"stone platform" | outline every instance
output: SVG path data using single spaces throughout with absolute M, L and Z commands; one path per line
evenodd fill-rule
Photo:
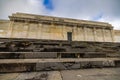
M 7 74 L 1 73 L 0 76 L 0 80 L 120 80 L 120 68 L 103 68 L 99 69 L 87 69 L 71 70 L 55 71 L 48 71 L 34 72 L 18 73 L 5 73 Z
M 67 59 L 61 58 L 63 59 L 1 59 L 0 62 L 0 72 L 28 72 L 37 71 L 41 71 L 45 70 L 43 71 L 59 70 L 69 70 L 89 68 L 96 68 L 111 67 L 120 67 L 120 58 L 81 58 L 77 59 L 79 58 L 74 59 L 76 58 L 71 58 Z

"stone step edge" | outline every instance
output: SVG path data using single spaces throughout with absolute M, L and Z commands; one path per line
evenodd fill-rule
M 86 62 L 95 61 L 120 61 L 120 58 L 61 58 L 59 59 L 0 59 L 0 64 L 4 64 L 17 63 L 40 63 L 53 62 L 84 62 L 88 61 Z

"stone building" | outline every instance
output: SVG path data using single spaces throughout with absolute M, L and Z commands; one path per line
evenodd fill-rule
M 115 42 L 120 42 L 120 30 L 114 30 L 114 31 L 115 36 L 114 34 Z
M 0 37 L 5 38 L 18 38 L 41 39 L 59 40 L 64 40 L 81 41 L 88 41 L 105 42 L 120 42 L 120 31 L 116 30 L 113 30 L 113 26 L 108 23 L 100 22 L 89 21 L 83 20 L 72 19 L 66 18 L 55 17 L 47 16 L 36 15 L 32 14 L 20 13 L 16 13 L 9 16 L 10 20 L 0 20 Z

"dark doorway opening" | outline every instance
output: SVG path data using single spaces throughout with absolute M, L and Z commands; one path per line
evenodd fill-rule
M 67 32 L 67 39 L 68 41 L 72 41 L 72 32 Z

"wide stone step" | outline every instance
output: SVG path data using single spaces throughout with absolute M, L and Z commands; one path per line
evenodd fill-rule
M 120 57 L 120 54 L 114 53 L 99 52 L 0 52 L 0 59 L 32 59 L 47 58 L 99 58 L 114 57 Z
M 78 59 L 72 58 L 70 59 L 1 59 L 0 62 L 0 72 L 17 72 L 32 71 L 36 71 L 51 70 L 65 70 L 69 69 L 67 70 L 74 69 L 89 68 L 95 68 L 110 67 L 120 67 L 120 58 L 86 58 Z

